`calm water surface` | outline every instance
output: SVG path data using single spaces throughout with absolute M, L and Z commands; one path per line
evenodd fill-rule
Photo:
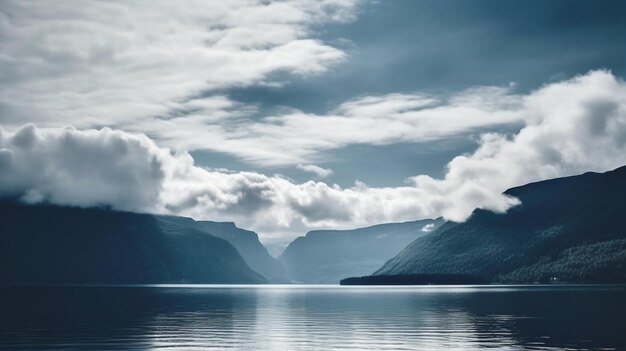
M 324 350 L 340 349 L 363 350 L 469 350 L 480 349 L 523 350 L 547 350 L 626 349 L 626 286 L 432 287 L 252 286 L 143 286 L 139 287 L 0 287 L 0 349 L 15 350 L 108 350 L 160 349 L 175 350 L 235 349 L 248 350 Z

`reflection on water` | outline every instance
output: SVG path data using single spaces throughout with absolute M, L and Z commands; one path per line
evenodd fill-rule
M 322 349 L 465 350 L 488 348 L 511 350 L 626 349 L 626 287 L 567 287 L 545 286 L 517 287 L 391 287 L 287 286 L 144 286 L 140 287 L 0 287 L 0 349 L 23 350 L 58 349 L 136 349 L 203 350 L 207 349 L 312 350 Z

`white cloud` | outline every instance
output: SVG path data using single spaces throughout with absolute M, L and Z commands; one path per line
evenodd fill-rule
M 424 142 L 495 125 L 519 122 L 518 116 L 509 112 L 521 102 L 510 88 L 488 87 L 473 89 L 444 98 L 415 93 L 360 97 L 344 103 L 325 114 L 312 114 L 297 110 L 257 119 L 257 108 L 231 100 L 224 91 L 230 88 L 257 84 L 273 86 L 283 84 L 273 78 L 278 73 L 306 76 L 323 72 L 346 60 L 346 53 L 316 38 L 315 28 L 329 22 L 354 20 L 358 0 L 263 1 L 257 0 L 209 1 L 91 2 L 65 1 L 42 5 L 38 1 L 10 1 L 0 3 L 0 124 L 12 129 L 30 121 L 41 127 L 60 127 L 71 125 L 80 129 L 110 127 L 148 135 L 160 144 L 180 151 L 208 150 L 230 154 L 250 163 L 268 166 L 319 163 L 324 151 L 356 144 L 386 144 L 400 142 Z
M 305 164 L 301 164 L 297 165 L 298 169 L 315 174 L 317 177 L 322 178 L 328 177 L 329 175 L 333 174 L 333 170 L 320 167 L 320 166 L 309 164 L 303 165 Z
M 357 144 L 381 145 L 403 142 L 427 142 L 484 128 L 522 122 L 518 112 L 522 97 L 514 94 L 510 87 L 479 87 L 442 97 L 429 96 L 418 93 L 410 94 L 391 94 L 375 96 L 367 96 L 348 101 L 326 114 L 311 114 L 296 110 L 255 120 L 247 117 L 223 119 L 213 124 L 204 123 L 201 118 L 182 117 L 177 120 L 176 128 L 155 125 L 139 127 L 138 131 L 148 131 L 159 140 L 167 141 L 167 145 L 177 145 L 185 149 L 206 149 L 227 153 L 254 164 L 269 166 L 307 164 L 319 161 L 323 152 Z
M 161 160 L 165 151 L 157 148 L 151 140 L 144 136 L 135 136 L 124 132 L 107 129 L 79 131 L 71 128 L 61 129 L 38 129 L 31 124 L 21 128 L 14 133 L 7 132 L 0 128 L 0 196 L 20 197 L 28 202 L 48 201 L 53 203 L 80 206 L 112 206 L 119 209 L 143 211 L 153 210 L 149 205 L 158 203 L 165 175 Z
M 215 99 L 216 89 L 257 84 L 272 84 L 270 77 L 273 73 L 286 72 L 299 75 L 316 74 L 345 59 L 345 53 L 314 38 L 311 27 L 333 21 L 347 21 L 352 19 L 356 0 L 263 1 L 259 0 L 204 1 L 187 0 L 174 2 L 165 0 L 121 2 L 89 1 L 62 1 L 43 4 L 37 1 L 10 0 L 0 3 L 0 99 L 1 123 L 6 126 L 19 126 L 26 120 L 42 126 L 60 126 L 71 124 L 78 128 L 110 126 L 138 127 L 155 122 L 167 130 L 170 118 L 188 110 L 204 116 L 203 124 L 216 119 L 215 114 L 227 116 L 229 102 L 223 97 Z M 202 95 L 211 96 L 205 101 L 198 101 Z
M 423 227 L 422 227 L 421 231 L 424 232 L 431 232 L 435 227 L 436 226 L 432 223 L 428 224 Z
M 29 201 L 45 201 L 83 206 L 107 204 L 119 209 L 173 213 L 216 220 L 233 220 L 240 225 L 260 232 L 265 240 L 284 240 L 313 228 L 342 228 L 439 216 L 458 221 L 466 219 L 476 207 L 502 212 L 519 202 L 501 194 L 507 188 L 533 181 L 589 171 L 605 171 L 626 164 L 626 83 L 606 71 L 596 71 L 570 80 L 551 84 L 518 98 L 519 102 L 504 111 L 494 111 L 494 115 L 513 114 L 522 119 L 526 125 L 516 135 L 484 134 L 476 151 L 453 159 L 448 165 L 445 177 L 438 179 L 422 175 L 411 178 L 406 186 L 375 188 L 357 182 L 351 189 L 314 181 L 297 184 L 287 178 L 250 172 L 227 172 L 197 167 L 188 153 L 173 154 L 146 137 L 113 130 L 84 130 L 25 127 L 14 132 L 0 131 L 0 195 L 20 196 Z M 465 98 L 458 105 L 475 103 L 472 98 Z
M 520 132 L 511 136 L 490 133 L 482 135 L 480 147 L 473 154 L 457 156 L 450 162 L 444 179 L 436 179 L 426 176 L 418 176 L 411 179 L 415 187 L 427 191 L 434 210 L 449 219 L 464 221 L 476 206 L 496 211 L 504 211 L 516 202 L 498 193 L 510 187 L 544 179 L 593 171 L 606 171 L 626 164 L 626 83 L 605 71 L 595 71 L 573 79 L 547 85 L 523 97 L 523 102 L 517 113 L 521 115 L 526 124 Z

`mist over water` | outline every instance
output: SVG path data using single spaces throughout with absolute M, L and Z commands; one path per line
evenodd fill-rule
M 127 287 L 0 287 L 0 350 L 72 350 L 135 349 L 202 350 L 206 349 L 311 350 L 323 349 L 432 350 L 436 349 L 459 350 L 490 348 L 505 350 L 553 350 L 626 349 L 626 336 L 623 332 L 626 324 L 626 286 L 429 287 L 258 286 L 137 286 Z

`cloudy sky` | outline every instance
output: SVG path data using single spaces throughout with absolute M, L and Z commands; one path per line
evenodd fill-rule
M 538 180 L 590 171 L 605 171 L 626 164 L 626 7 L 623 1 L 436 1 L 310 0 L 292 1 L 42 1 L 0 1 L 0 194 L 33 203 L 43 202 L 79 206 L 110 206 L 120 210 L 179 214 L 201 219 L 235 221 L 239 226 L 257 231 L 274 252 L 309 229 L 358 227 L 377 223 L 440 217 L 463 222 L 476 207 L 503 212 L 520 201 L 500 195 L 506 188 Z

